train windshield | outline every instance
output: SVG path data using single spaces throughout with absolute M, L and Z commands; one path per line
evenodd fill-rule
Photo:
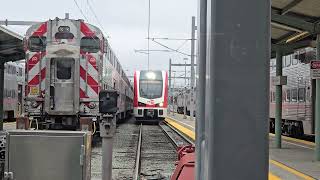
M 141 71 L 140 74 L 139 88 L 140 96 L 144 98 L 151 99 L 160 98 L 162 95 L 163 87 L 163 83 L 162 72 L 160 71 Z
M 29 49 L 31 52 L 35 52 L 44 51 L 46 50 L 46 37 L 42 36 L 33 36 L 29 38 Z
M 80 46 L 81 50 L 85 52 L 95 53 L 99 51 L 100 49 L 100 39 L 97 37 L 84 37 L 81 39 Z

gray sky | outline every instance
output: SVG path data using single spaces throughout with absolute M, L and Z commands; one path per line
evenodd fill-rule
M 87 1 L 91 4 L 102 25 L 106 35 L 110 36 L 109 41 L 113 49 L 116 53 L 124 70 L 129 70 L 127 74 L 132 75 L 133 71 L 147 68 L 147 54 L 135 53 L 133 49 L 147 49 L 147 42 L 148 0 L 76 0 L 90 23 L 99 27 L 101 27 L 87 5 Z M 197 0 L 151 0 L 151 24 L 150 37 L 186 38 L 190 38 L 191 28 L 191 16 L 195 16 L 197 11 Z M 76 6 L 73 0 L 49 0 L 51 1 L 31 0 L 27 1 L 21 0 L 9 0 L 2 3 L 2 8 L 0 12 L 1 19 L 16 20 L 24 20 L 43 21 L 57 17 L 63 18 L 65 12 L 70 12 L 70 18 L 77 19 L 85 19 L 81 14 L 79 10 Z M 150 69 L 168 69 L 168 61 L 171 57 L 175 63 L 184 63 L 185 56 L 175 53 L 171 53 L 155 52 L 150 55 Z M 184 41 L 172 41 L 160 40 L 171 48 L 178 48 Z M 10 29 L 23 35 L 28 27 L 23 27 L 11 26 Z M 180 51 L 190 54 L 190 42 L 187 42 Z M 160 46 L 150 41 L 150 49 L 165 49 Z M 179 71 L 183 71 L 185 68 L 174 68 Z

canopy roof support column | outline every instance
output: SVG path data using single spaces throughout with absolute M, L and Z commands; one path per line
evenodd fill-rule
M 282 121 L 282 85 L 276 85 L 275 99 L 276 103 L 275 108 L 275 140 L 276 146 L 277 148 L 281 148 L 281 137 L 282 131 L 281 127 Z M 282 75 L 282 54 L 281 50 L 277 50 L 276 53 L 276 75 L 277 77 L 281 77 Z
M 316 79 L 316 87 L 315 112 L 315 144 L 316 142 L 315 152 L 316 160 L 319 161 L 320 161 L 320 79 Z M 320 60 L 320 36 L 318 33 L 316 43 L 317 53 L 316 51 L 317 60 Z
M 209 147 L 201 158 L 205 157 L 204 162 L 209 165 L 201 167 L 208 169 L 203 171 L 209 175 L 203 178 L 213 180 L 230 179 L 251 179 L 268 180 L 268 118 L 269 101 L 268 96 L 269 89 L 270 43 L 270 1 L 234 0 L 212 0 L 208 2 L 207 60 L 206 63 L 206 92 L 200 96 L 206 96 L 205 103 L 205 118 L 208 123 L 205 137 Z

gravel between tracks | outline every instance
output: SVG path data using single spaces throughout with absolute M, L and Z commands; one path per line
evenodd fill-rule
M 139 126 L 131 123 L 122 124 L 117 127 L 116 134 L 114 139 L 113 160 L 113 166 L 112 175 L 113 179 L 118 180 L 127 180 L 132 179 L 133 175 L 133 171 L 135 167 L 135 161 L 137 145 L 138 140 Z M 101 150 L 101 144 L 97 144 L 92 150 L 91 167 L 91 180 L 101 180 L 101 161 L 102 157 Z
M 141 167 L 140 174 L 141 179 L 170 179 L 170 176 L 173 172 L 175 168 L 175 163 L 177 159 L 177 154 L 174 146 L 166 136 L 160 127 L 156 125 L 143 125 L 142 134 L 142 138 L 141 161 Z

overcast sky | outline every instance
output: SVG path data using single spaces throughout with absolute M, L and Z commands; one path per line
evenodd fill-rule
M 98 17 L 105 32 L 106 36 L 110 36 L 109 41 L 113 49 L 116 53 L 124 70 L 128 70 L 127 74 L 132 75 L 133 71 L 147 68 L 147 54 L 135 53 L 134 49 L 147 49 L 148 4 L 148 0 L 76 0 L 90 23 L 99 27 L 100 26 L 87 4 L 89 2 Z M 197 0 L 151 0 L 151 22 L 150 37 L 181 38 L 190 38 L 191 28 L 191 16 L 196 16 L 197 10 Z M 0 13 L 0 19 L 17 20 L 44 21 L 58 17 L 63 18 L 66 11 L 70 13 L 70 18 L 77 19 L 85 19 L 75 4 L 74 0 L 31 0 L 27 1 L 21 0 L 9 0 L 2 3 L 2 7 Z M 168 64 L 169 58 L 173 58 L 173 62 L 184 63 L 185 56 L 177 53 L 155 52 L 150 55 L 150 69 L 163 69 L 168 70 Z M 172 48 L 177 48 L 185 41 L 173 41 L 161 40 L 161 42 Z M 27 27 L 22 27 L 12 26 L 8 28 L 20 34 L 24 34 Z M 190 42 L 186 42 L 180 50 L 190 55 Z M 160 50 L 164 48 L 150 41 L 150 49 Z M 183 71 L 183 69 L 174 68 L 179 71 Z

